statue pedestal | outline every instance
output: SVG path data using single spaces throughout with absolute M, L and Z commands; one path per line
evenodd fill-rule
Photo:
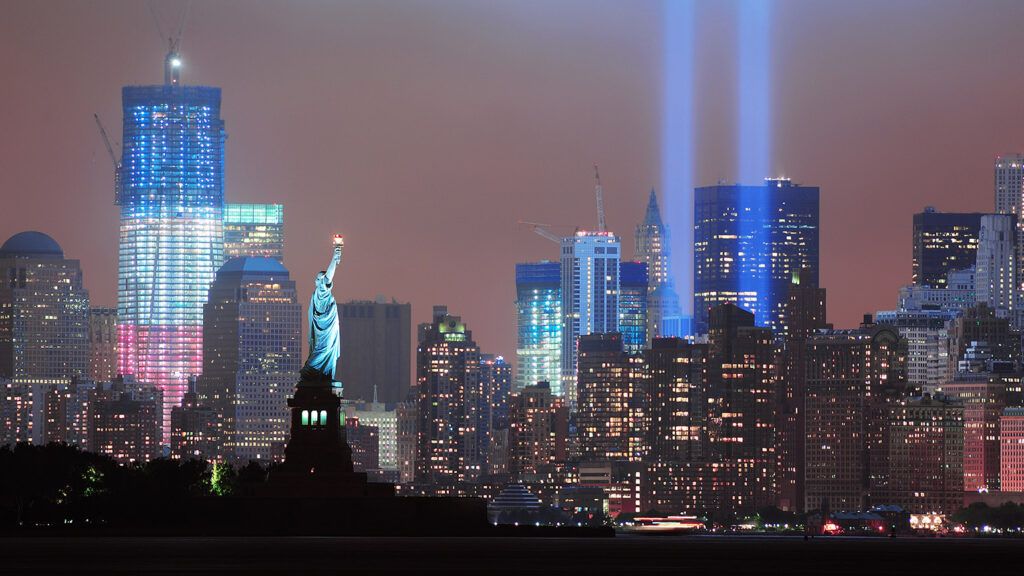
M 277 496 L 310 497 L 394 496 L 394 485 L 385 483 L 368 483 L 366 474 L 353 471 L 351 450 L 345 438 L 339 398 L 332 390 L 332 382 L 325 378 L 315 380 L 305 377 L 296 386 L 295 395 L 287 401 L 291 411 L 291 436 L 286 448 L 284 463 L 271 471 L 268 485 Z

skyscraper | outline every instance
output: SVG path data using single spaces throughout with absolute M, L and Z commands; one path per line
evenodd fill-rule
M 1013 214 L 1021 216 L 1021 205 L 1024 194 L 1024 155 L 1019 154 L 1006 154 L 996 157 L 994 165 L 995 211 L 1001 214 Z
M 137 381 L 157 385 L 162 392 L 163 438 L 168 441 L 171 409 L 181 403 L 189 378 L 202 372 L 203 328 L 203 308 L 211 282 L 223 260 L 224 158 L 226 135 L 220 113 L 221 95 L 220 88 L 182 85 L 179 81 L 180 60 L 172 52 L 165 61 L 165 83 L 161 85 L 123 87 L 123 153 L 116 181 L 116 202 L 120 207 L 118 299 L 118 323 L 119 373 L 134 376 Z
M 389 403 L 395 403 L 405 400 L 410 387 L 411 343 L 411 305 L 407 303 L 379 301 L 349 301 L 339 305 L 339 326 L 341 333 L 341 352 L 338 364 L 338 378 L 343 382 L 345 399 Z
M 93 381 L 104 382 L 112 381 L 117 374 L 117 308 L 99 307 L 90 308 L 88 333 L 90 363 L 89 376 Z
M 552 395 L 562 396 L 561 379 L 562 329 L 561 265 L 557 262 L 544 261 L 516 264 L 517 357 L 516 391 L 543 381 L 550 383 Z
M 479 348 L 472 339 L 472 334 L 460 317 L 449 315 L 446 307 L 434 307 L 434 321 L 423 331 L 417 354 L 417 400 L 418 423 L 415 478 L 417 482 L 474 481 L 481 473 L 481 457 L 478 444 L 477 427 L 481 384 Z
M 553 396 L 547 381 L 525 387 L 510 398 L 510 425 L 509 429 L 510 469 L 513 478 L 520 480 L 538 473 L 545 467 L 553 463 L 565 460 L 566 456 L 564 432 L 567 424 L 560 426 L 559 422 L 567 423 L 567 413 L 562 399 Z
M 303 333 L 301 312 L 294 281 L 290 279 L 288 270 L 277 260 L 268 258 L 243 257 L 231 259 L 220 268 L 204 309 L 204 367 L 197 388 L 200 403 L 211 407 L 221 416 L 224 439 L 224 458 L 245 463 L 251 460 L 282 460 L 289 431 L 289 410 L 286 399 L 293 390 L 302 361 L 300 347 Z
M 1018 276 L 1017 239 L 1018 234 L 1016 216 L 1012 214 L 987 214 L 982 216 L 980 222 L 979 241 L 976 257 L 976 269 L 975 276 L 977 301 L 982 302 L 1015 320 L 1018 308 L 1016 284 Z
M 566 396 L 571 410 L 575 407 L 578 337 L 598 333 L 618 332 L 620 242 L 618 237 L 609 232 L 578 231 L 572 236 L 563 238 L 561 246 L 561 293 L 563 321 L 562 328 L 562 389 Z
M 648 267 L 648 307 L 647 329 L 648 339 L 665 336 L 681 336 L 681 311 L 670 268 L 670 232 L 667 226 L 663 224 L 655 191 L 651 189 L 643 222 L 636 227 L 634 259 L 646 263 Z
M 924 211 L 913 216 L 913 251 L 912 280 L 915 285 L 943 287 L 950 272 L 954 270 L 961 270 L 975 266 L 982 213 L 945 213 L 936 211 L 933 207 L 926 207 Z
M 0 246 L 0 340 L 0 378 L 23 379 L 60 379 L 83 378 L 89 375 L 89 296 L 83 285 L 82 273 L 78 260 L 65 259 L 63 249 L 48 235 L 33 230 L 16 234 Z
M 812 285 L 818 285 L 819 261 L 819 188 L 794 184 L 786 179 L 768 179 L 762 186 L 724 185 L 702 187 L 695 189 L 694 272 L 694 329 L 699 335 L 708 332 L 707 317 L 709 308 L 729 301 L 754 313 L 757 325 L 770 327 L 778 333 L 786 304 L 789 285 L 794 274 L 805 268 Z
M 224 210 L 224 245 L 223 249 L 225 261 L 233 257 L 253 256 L 275 259 L 283 263 L 284 249 L 283 205 L 279 204 L 226 203 Z
M 619 296 L 619 332 L 622 333 L 624 349 L 628 354 L 640 354 L 648 345 L 648 288 L 649 290 L 647 262 L 621 262 L 619 270 L 620 285 Z
M 503 357 L 490 354 L 480 354 L 480 388 L 481 392 L 477 416 L 477 442 L 482 459 L 490 463 L 492 452 L 492 446 L 496 447 L 501 444 L 495 439 L 507 430 L 509 423 L 509 397 L 512 387 L 512 368 Z

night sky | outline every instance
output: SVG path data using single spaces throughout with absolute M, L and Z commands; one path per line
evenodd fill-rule
M 518 219 L 594 227 L 592 163 L 600 164 L 610 229 L 622 235 L 627 256 L 651 186 L 659 187 L 662 66 L 660 1 L 237 1 L 193 3 L 182 46 L 184 83 L 221 86 L 227 133 L 227 201 L 283 202 L 286 221 L 286 264 L 299 283 L 305 304 L 315 274 L 330 258 L 330 234 L 345 233 L 347 248 L 334 291 L 338 301 L 382 295 L 413 303 L 414 323 L 429 319 L 431 304 L 444 303 L 467 321 L 483 351 L 515 357 L 514 262 L 558 257 L 557 246 L 516 224 Z M 999 153 L 1024 151 L 1024 1 L 837 1 L 774 1 L 772 9 L 772 164 L 776 173 L 822 189 L 822 283 L 828 290 L 830 321 L 841 327 L 855 326 L 864 312 L 894 308 L 898 287 L 911 279 L 911 215 L 930 204 L 944 211 L 992 211 L 992 160 Z M 162 83 L 163 45 L 144 1 L 6 2 L 0 20 L 1 119 L 0 156 L 0 241 L 23 229 L 49 232 L 82 266 L 94 304 L 115 305 L 118 223 L 110 164 L 91 116 L 99 112 L 115 140 L 120 140 L 120 90 L 123 85 Z M 696 178 L 702 184 L 736 180 L 735 2 L 699 3 L 696 26 Z M 168 28 L 184 2 L 156 2 Z

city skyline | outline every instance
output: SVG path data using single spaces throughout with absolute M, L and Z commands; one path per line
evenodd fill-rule
M 623 253 L 632 254 L 632 229 L 641 220 L 651 186 L 661 192 L 659 150 L 661 91 L 660 3 L 520 5 L 491 10 L 460 2 L 417 5 L 259 6 L 225 3 L 194 5 L 182 44 L 183 84 L 222 87 L 222 116 L 229 128 L 225 201 L 283 203 L 288 232 L 286 259 L 302 293 L 321 264 L 305 257 L 303 248 L 343 232 L 351 245 L 339 276 L 339 299 L 372 299 L 379 294 L 413 303 L 413 322 L 426 320 L 433 304 L 448 303 L 470 322 L 482 349 L 514 357 L 514 263 L 556 258 L 555 248 L 515 222 L 520 218 L 594 228 L 590 164 L 601 164 L 609 229 L 623 239 Z M 911 1 L 879 12 L 872 3 L 807 10 L 801 2 L 775 2 L 772 11 L 772 174 L 822 189 L 821 286 L 830 290 L 830 316 L 837 326 L 854 326 L 862 313 L 893 308 L 897 288 L 910 282 L 909 249 L 912 216 L 929 204 L 944 212 L 993 212 L 993 160 L 1023 148 L 1024 121 L 1006 114 L 1024 82 L 1004 73 L 1020 40 L 1010 24 L 1023 7 L 1008 2 L 980 12 L 960 3 L 919 11 Z M 0 97 L 5 108 L 23 111 L 12 119 L 3 152 L 11 167 L 0 173 L 0 187 L 23 196 L 18 212 L 0 215 L 5 237 L 30 228 L 50 234 L 80 262 L 93 305 L 115 304 L 117 209 L 112 205 L 113 173 L 90 116 L 96 111 L 116 135 L 120 86 L 160 83 L 165 50 L 143 3 L 109 3 L 100 11 L 68 3 L 53 11 L 19 4 L 1 26 L 4 54 L 23 54 L 10 69 L 23 86 L 60 86 L 45 93 L 12 90 Z M 728 94 L 735 79 L 735 3 L 701 3 L 696 6 L 695 186 L 734 181 L 739 152 L 730 126 L 738 120 Z M 476 261 L 490 282 L 481 288 L 459 282 L 460 262 Z M 854 276 L 849 262 L 871 253 L 878 274 Z M 157 12 L 170 21 L 184 3 L 157 4 Z M 903 40 L 888 49 L 875 45 L 882 38 Z M 470 55 L 460 48 L 469 41 L 479 50 Z M 262 40 L 237 44 L 240 33 Z M 959 72 L 960 81 L 950 86 L 945 78 Z M 436 227 L 438 221 L 456 222 L 458 227 Z M 441 282 L 417 282 L 428 273 Z M 537 53 L 557 56 L 538 63 Z

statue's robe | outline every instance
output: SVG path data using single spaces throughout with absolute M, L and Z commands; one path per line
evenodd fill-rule
M 303 379 L 319 380 L 324 379 L 334 381 L 337 364 L 340 353 L 340 336 L 337 307 L 332 292 L 332 283 L 328 282 L 326 276 L 318 275 L 315 289 L 311 297 L 308 309 L 309 340 L 309 355 L 301 372 Z

